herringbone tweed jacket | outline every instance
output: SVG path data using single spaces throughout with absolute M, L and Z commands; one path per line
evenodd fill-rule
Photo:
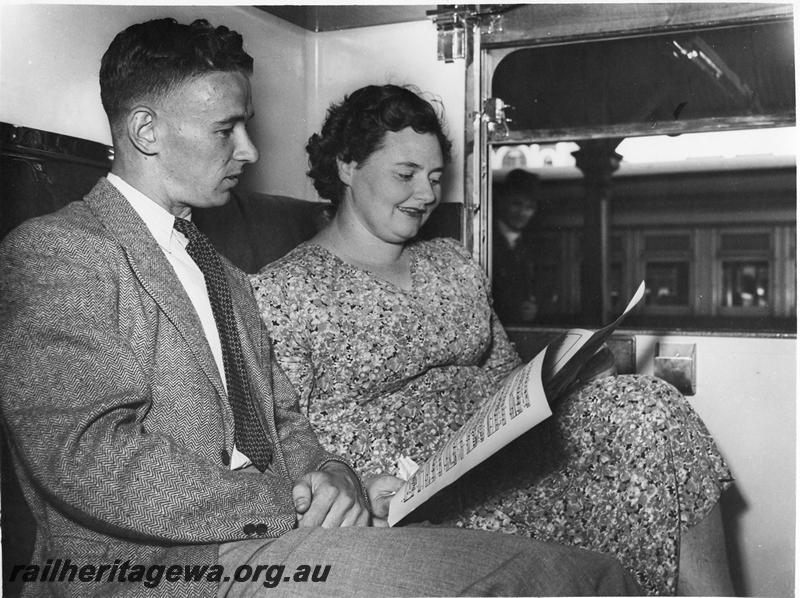
M 0 395 L 4 432 L 9 436 L 15 468 L 38 526 L 33 563 L 44 567 L 48 559 L 70 559 L 72 564 L 135 566 L 215 565 L 219 542 L 281 535 L 296 524 L 291 497 L 292 481 L 334 457 L 322 450 L 307 420 L 299 413 L 296 394 L 271 357 L 271 347 L 244 274 L 225 262 L 250 381 L 275 449 L 273 465 L 261 476 L 229 471 L 223 462 L 233 447 L 233 419 L 217 369 L 194 308 L 167 260 L 139 216 L 104 177 L 85 198 L 50 215 L 25 222 L 7 237 L 0 248 Z M 216 582 L 161 582 L 153 589 L 140 582 L 107 582 L 108 568 L 98 582 L 26 583 L 28 594 L 215 596 Z

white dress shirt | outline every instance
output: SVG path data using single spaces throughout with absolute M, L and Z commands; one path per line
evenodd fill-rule
M 506 223 L 501 220 L 497 220 L 498 229 L 505 239 L 509 248 L 513 250 L 516 246 L 521 236 L 521 231 L 511 229 Z
M 113 173 L 108 173 L 107 178 L 121 193 L 144 222 L 173 268 L 191 301 L 198 315 L 223 383 L 227 386 L 220 339 L 213 313 L 203 273 L 186 250 L 188 242 L 184 235 L 173 228 L 175 217 L 154 201 Z M 251 463 L 247 456 L 241 453 L 234 447 L 230 463 L 230 469 L 239 469 Z

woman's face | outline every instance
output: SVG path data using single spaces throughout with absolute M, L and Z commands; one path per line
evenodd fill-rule
M 338 164 L 340 177 L 347 187 L 344 199 L 337 212 L 346 217 L 354 218 L 372 235 L 386 242 L 403 243 L 413 238 L 438 204 L 441 198 L 440 181 L 444 167 L 441 149 L 436 135 L 431 133 L 419 134 L 410 127 L 397 132 L 387 132 L 381 146 L 359 165 L 354 162 Z

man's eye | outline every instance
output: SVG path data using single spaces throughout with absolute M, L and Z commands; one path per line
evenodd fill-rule
M 220 135 L 224 137 L 228 137 L 232 134 L 233 130 L 233 128 L 225 128 L 227 129 L 222 129 L 216 132 Z
M 434 186 L 438 186 L 441 184 L 441 180 L 437 178 L 438 179 L 430 179 L 430 184 Z

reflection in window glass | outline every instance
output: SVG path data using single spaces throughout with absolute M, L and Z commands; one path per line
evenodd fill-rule
M 786 123 L 794 120 L 795 105 L 793 23 L 789 21 L 747 24 L 740 26 L 593 41 L 563 45 L 558 44 L 516 49 L 509 53 L 503 49 L 492 76 L 490 95 L 514 107 L 509 129 L 523 137 L 535 137 L 539 131 L 565 131 L 612 125 L 627 125 L 633 128 L 682 126 L 678 131 L 683 132 L 687 122 L 759 115 L 780 116 Z
M 673 253 L 677 252 L 684 253 L 690 250 L 691 246 L 691 238 L 689 234 L 660 234 L 656 235 L 647 235 L 645 238 L 645 252 Z
M 739 261 L 727 261 L 722 263 L 723 271 L 723 283 L 722 306 L 727 307 L 768 307 L 769 265 L 766 261 L 743 262 Z
M 536 265 L 535 272 L 534 295 L 538 303 L 539 316 L 547 316 L 562 313 L 561 300 L 560 282 L 561 274 L 561 264 L 550 261 L 544 261 Z
M 503 168 L 513 169 L 514 168 L 522 168 L 526 166 L 526 156 L 520 149 L 512 148 L 507 152 L 503 158 L 502 163 Z
M 646 283 L 647 289 L 646 304 L 656 306 L 689 306 L 689 263 L 685 261 L 677 262 L 650 262 L 646 264 Z
M 758 252 L 760 253 L 769 252 L 771 247 L 771 237 L 770 233 L 745 233 L 737 232 L 735 233 L 722 233 L 720 236 L 720 251 L 729 254 L 748 252 Z
M 626 326 L 642 329 L 746 330 L 796 332 L 796 164 L 793 156 L 786 156 L 785 129 L 773 140 L 772 129 L 712 133 L 720 142 L 710 145 L 687 133 L 678 137 L 630 138 L 625 142 L 648 140 L 655 146 L 646 159 L 618 150 L 624 157 L 610 187 L 609 273 L 605 283 L 611 316 L 620 313 L 636 285 L 644 278 L 649 292 L 642 308 L 628 318 Z M 585 200 L 591 192 L 571 153 L 580 147 L 578 143 L 529 142 L 492 146 L 492 194 L 494 227 L 491 250 L 495 306 L 504 324 L 515 326 L 549 327 L 598 326 L 591 302 L 581 287 L 585 277 L 583 234 Z M 524 260 L 510 257 L 499 224 L 503 185 L 515 170 L 507 165 L 521 154 L 526 158 L 525 172 L 539 176 L 532 216 L 517 236 L 516 248 L 525 247 L 528 257 Z M 535 304 L 517 319 L 501 312 L 507 295 L 512 305 Z M 669 151 L 669 143 L 690 137 L 692 141 L 682 146 L 684 154 Z M 525 263 L 524 274 L 512 274 L 515 263 Z M 735 133 L 741 135 L 741 143 L 732 138 Z
M 610 266 L 610 286 L 609 290 L 610 296 L 610 309 L 615 313 L 621 310 L 623 297 L 621 295 L 623 284 L 623 264 L 619 261 L 613 261 Z

